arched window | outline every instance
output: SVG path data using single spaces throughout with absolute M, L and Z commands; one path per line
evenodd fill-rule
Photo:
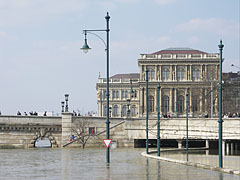
M 153 96 L 149 96 L 148 101 L 149 112 L 154 112 L 154 97 Z
M 183 113 L 184 111 L 184 97 L 183 96 L 179 96 L 177 102 L 177 109 L 179 113 Z
M 122 108 L 122 116 L 127 116 L 127 108 L 128 110 L 127 105 L 124 105 Z
M 162 80 L 165 81 L 170 80 L 170 72 L 169 67 L 163 67 L 162 72 Z
M 199 68 L 195 67 L 193 67 L 192 74 L 192 80 L 195 81 L 200 79 L 200 72 Z
M 114 105 L 113 108 L 113 116 L 118 116 L 118 105 Z
M 136 116 L 137 112 L 136 105 L 133 105 L 131 108 L 131 112 L 132 116 Z
M 179 66 L 178 68 L 177 66 L 177 80 L 179 81 L 180 80 L 184 80 L 185 78 L 185 71 L 183 66 Z
M 162 111 L 164 115 L 167 115 L 167 113 L 169 110 L 169 97 L 165 95 L 164 97 L 163 95 L 163 101 L 162 105 L 163 103 L 162 108 L 163 108 Z

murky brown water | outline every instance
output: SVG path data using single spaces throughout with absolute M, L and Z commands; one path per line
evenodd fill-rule
M 105 149 L 88 149 L 84 150 L 80 149 L 13 149 L 3 150 L 0 150 L 0 179 L 7 180 L 23 179 L 24 180 L 32 179 L 47 180 L 71 179 L 92 180 L 128 180 L 132 179 L 141 180 L 150 180 L 154 179 L 161 180 L 176 180 L 174 179 L 183 180 L 240 180 L 239 176 L 224 174 L 214 171 L 196 168 L 188 166 L 164 162 L 153 159 L 146 159 L 139 154 L 145 150 L 143 149 L 115 149 L 111 150 L 111 162 L 109 166 L 105 163 Z

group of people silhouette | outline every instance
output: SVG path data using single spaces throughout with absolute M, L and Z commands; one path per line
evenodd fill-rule
M 30 113 L 29 111 L 29 115 L 32 116 L 38 116 L 38 114 L 35 110 L 35 112 L 31 111 Z M 47 116 L 47 111 L 45 111 L 43 115 L 43 116 Z M 28 114 L 27 112 L 24 112 L 23 115 L 28 116 Z M 20 111 L 19 112 L 18 110 L 17 115 L 22 115 Z

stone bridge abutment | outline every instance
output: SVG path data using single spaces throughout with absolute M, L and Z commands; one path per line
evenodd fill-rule
M 73 116 L 72 113 L 63 113 L 62 116 L 57 117 L 33 116 L 0 116 L 0 147 L 13 148 L 32 148 L 38 138 L 47 138 L 50 140 L 52 147 L 62 147 L 70 142 L 71 135 L 76 135 L 72 128 L 80 121 L 87 122 L 87 126 L 85 127 L 85 131 L 94 132 L 94 136 L 90 137 L 86 147 L 103 147 L 104 145 L 102 141 L 106 136 L 106 121 L 105 117 L 85 117 Z M 110 137 L 118 147 L 131 147 L 144 146 L 146 134 L 146 120 L 143 118 L 132 118 L 128 119 L 124 118 L 110 118 Z M 210 118 L 189 118 L 188 125 L 189 133 L 189 145 L 196 146 L 217 147 L 218 135 L 218 119 Z M 186 138 L 186 122 L 185 118 L 177 118 L 163 119 L 160 120 L 160 129 L 161 145 L 166 146 L 172 145 L 180 148 L 185 146 Z M 225 118 L 223 125 L 223 145 L 226 153 L 234 149 L 240 149 L 240 118 Z M 156 118 L 149 118 L 149 138 L 151 145 L 155 145 L 157 130 Z M 69 147 L 77 146 L 81 146 L 79 143 L 75 142 L 69 145 Z

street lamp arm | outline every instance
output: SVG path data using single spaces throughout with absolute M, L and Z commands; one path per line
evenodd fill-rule
M 100 38 L 102 37 L 96 34 L 91 32 L 92 31 L 107 31 L 105 30 L 83 30 L 83 33 L 87 34 L 88 33 L 94 35 L 100 39 L 103 43 L 106 49 L 104 50 L 107 50 L 107 46 L 105 40 L 104 42 L 103 38 Z
M 233 64 L 230 65 L 236 68 L 240 69 L 240 67 Z

